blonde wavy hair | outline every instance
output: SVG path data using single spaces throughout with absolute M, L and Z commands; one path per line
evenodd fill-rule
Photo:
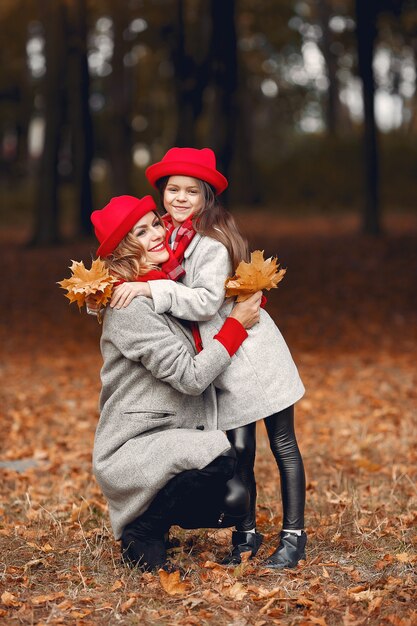
M 122 240 L 112 253 L 103 259 L 110 273 L 120 280 L 128 281 L 135 281 L 138 276 L 141 276 L 153 269 L 158 269 L 157 265 L 150 263 L 146 260 L 146 252 L 143 246 L 133 234 L 131 230 Z M 157 213 L 156 215 L 160 220 L 160 216 Z M 159 221 L 163 224 L 162 220 Z

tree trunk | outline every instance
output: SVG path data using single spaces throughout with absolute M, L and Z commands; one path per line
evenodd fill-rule
M 331 12 L 328 0 L 318 0 L 317 6 L 320 23 L 323 33 L 320 41 L 320 45 L 326 65 L 327 75 L 329 83 L 327 91 L 326 112 L 326 125 L 328 134 L 332 136 L 337 133 L 339 120 L 339 95 L 337 73 L 337 62 L 335 54 L 331 51 L 332 37 L 329 27 L 329 20 Z
M 261 187 L 259 183 L 259 177 L 253 154 L 253 133 L 254 131 L 252 121 L 253 111 L 252 92 L 247 83 L 248 79 L 244 65 L 239 63 L 237 99 L 236 132 L 234 144 L 235 154 L 231 170 L 233 175 L 233 183 L 228 197 L 232 199 L 234 203 L 248 205 L 260 204 L 262 202 Z
M 87 54 L 86 0 L 72 0 L 69 4 L 71 31 L 71 82 L 69 90 L 70 111 L 73 142 L 73 160 L 76 200 L 79 212 L 78 230 L 80 234 L 86 235 L 91 233 L 91 224 L 90 217 L 93 207 L 90 171 L 93 154 L 93 127 L 89 104 L 89 76 Z
M 177 0 L 177 14 L 176 31 L 174 35 L 172 47 L 172 55 L 175 71 L 175 82 L 177 109 L 177 129 L 175 141 L 175 145 L 179 147 L 194 146 L 198 144 L 196 129 L 197 121 L 203 111 L 203 95 L 207 86 L 208 76 L 208 65 L 207 50 L 201 56 L 186 49 L 186 30 L 183 0 Z M 201 30 L 204 26 L 204 20 L 200 20 L 199 24 L 194 25 L 201 36 L 196 38 L 199 44 L 204 43 L 204 37 Z
M 238 68 L 237 61 L 237 43 L 235 23 L 235 0 L 230 0 L 226 3 L 222 0 L 213 0 L 211 4 L 212 31 L 211 46 L 211 80 L 214 92 L 211 129 L 209 140 L 217 156 L 220 167 L 226 178 L 230 175 L 231 164 L 233 159 L 236 131 L 236 122 L 238 110 L 237 99 Z
M 111 86 L 112 113 L 110 126 L 108 134 L 112 175 L 112 189 L 113 195 L 131 194 L 132 148 L 132 132 L 131 123 L 132 105 L 127 72 L 124 62 L 124 57 L 127 50 L 123 34 L 128 25 L 126 3 L 118 3 L 112 14 L 114 35 L 114 47 L 112 63 Z
M 59 238 L 58 217 L 59 213 L 58 196 L 58 173 L 57 169 L 59 148 L 61 136 L 61 128 L 64 118 L 64 87 L 66 48 L 66 25 L 64 4 L 55 0 L 45 0 L 41 4 L 43 21 L 45 30 L 45 41 L 46 71 L 43 88 L 45 124 L 45 131 L 43 152 L 41 158 L 37 185 L 35 211 L 35 224 L 31 243 L 35 245 L 48 244 L 57 242 Z
M 362 88 L 364 108 L 364 124 L 363 147 L 365 174 L 365 202 L 363 218 L 363 229 L 365 233 L 376 235 L 381 232 L 379 194 L 379 160 L 374 105 L 375 88 L 373 68 L 373 61 L 374 47 L 377 31 L 378 0 L 355 0 L 356 7 L 358 58 L 359 74 L 362 81 Z

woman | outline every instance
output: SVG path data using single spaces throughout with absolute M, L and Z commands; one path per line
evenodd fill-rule
M 256 421 L 264 419 L 272 451 L 279 469 L 283 510 L 283 523 L 277 548 L 264 564 L 275 569 L 294 567 L 305 557 L 306 535 L 304 531 L 305 483 L 304 467 L 294 431 L 294 404 L 304 395 L 304 387 L 287 346 L 279 330 L 269 315 L 262 309 L 260 323 L 250 331 L 248 339 L 239 351 L 230 367 L 215 380 L 218 402 L 218 428 L 225 429 L 238 454 L 237 473 L 252 494 L 249 514 L 237 527 L 232 536 L 232 550 L 223 563 L 239 564 L 242 553 L 248 551 L 254 556 L 261 545 L 262 535 L 256 531 L 256 486 L 254 474 Z M 170 313 L 178 318 L 198 321 L 204 345 L 221 326 L 232 308 L 230 301 L 225 300 L 224 284 L 227 277 L 232 275 L 238 263 L 247 256 L 247 245 L 232 218 L 217 201 L 217 197 L 227 186 L 227 180 L 216 168 L 215 155 L 211 149 L 171 148 L 160 162 L 150 166 L 146 172 L 147 180 L 160 191 L 162 205 L 167 212 L 166 221 L 171 237 L 170 241 L 178 260 L 183 262 L 183 284 L 172 281 L 157 281 L 140 284 L 127 283 L 117 288 L 110 307 L 126 306 L 138 293 L 152 298 L 157 313 Z
M 201 524 L 202 516 L 192 509 L 195 502 L 208 500 L 219 513 L 226 513 L 235 496 L 226 484 L 233 474 L 233 454 L 229 453 L 231 447 L 224 433 L 217 429 L 215 396 L 209 384 L 230 364 L 233 355 L 247 336 L 246 330 L 259 320 L 260 292 L 248 302 L 237 305 L 216 336 L 206 343 L 205 349 L 196 356 L 190 332 L 186 325 L 169 316 L 155 313 L 152 300 L 137 297 L 131 307 L 119 310 L 107 307 L 104 312 L 101 345 L 103 364 L 101 372 L 100 418 L 96 432 L 93 456 L 94 473 L 108 502 L 111 522 L 116 539 L 121 539 L 125 560 L 148 569 L 163 565 L 166 559 L 163 535 L 172 523 Z M 122 280 L 148 280 L 164 275 L 164 265 L 170 258 L 166 247 L 164 226 L 155 211 L 156 205 L 150 196 L 140 199 L 129 196 L 120 196 L 112 199 L 106 207 L 93 213 L 91 218 L 100 244 L 97 253 L 104 261 L 112 274 Z M 231 525 L 226 517 L 215 525 Z M 201 484 L 208 491 L 199 499 Z M 244 500 L 244 494 L 238 494 L 238 500 Z M 205 512 L 210 514 L 210 505 Z

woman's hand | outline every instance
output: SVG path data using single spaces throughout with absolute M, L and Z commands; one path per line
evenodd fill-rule
M 127 307 L 135 297 L 141 295 L 151 298 L 152 296 L 151 291 L 147 282 L 125 282 L 115 288 L 112 297 L 109 307 L 118 309 Z
M 86 309 L 88 314 L 97 316 L 99 314 L 100 308 L 97 303 L 96 299 L 94 295 L 91 294 L 86 296 L 85 301 L 86 305 Z
M 260 306 L 262 294 L 262 291 L 258 291 L 246 300 L 235 305 L 229 317 L 232 317 L 236 319 L 243 325 L 245 329 L 249 329 L 259 322 L 260 316 Z

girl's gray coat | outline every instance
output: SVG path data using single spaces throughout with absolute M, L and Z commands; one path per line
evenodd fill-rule
M 104 363 L 101 371 L 102 389 L 100 397 L 100 417 L 96 432 L 93 455 L 93 469 L 98 482 L 108 502 L 111 522 L 115 537 L 119 540 L 124 526 L 146 510 L 158 491 L 175 475 L 187 469 L 201 469 L 231 447 L 225 434 L 217 429 L 215 391 L 210 384 L 227 366 L 231 360 L 227 350 L 216 340 L 207 341 L 205 349 L 196 357 L 191 334 L 180 322 L 167 315 L 155 314 L 151 299 L 137 297 L 127 308 L 119 310 L 107 308 L 104 314 L 101 348 Z
M 293 404 L 303 396 L 305 390 L 289 350 L 278 328 L 265 310 L 261 309 L 260 322 L 248 331 L 249 336 L 232 359 L 232 365 L 215 380 L 218 404 L 218 428 L 227 430 L 235 428 L 271 415 Z M 164 280 L 148 282 L 151 290 L 156 312 L 161 313 L 169 312 L 177 318 L 198 321 L 204 347 L 220 328 L 233 307 L 230 299 L 225 301 L 225 281 L 233 272 L 228 251 L 223 244 L 211 238 L 196 234 L 186 250 L 183 266 L 186 271 L 183 284 Z

